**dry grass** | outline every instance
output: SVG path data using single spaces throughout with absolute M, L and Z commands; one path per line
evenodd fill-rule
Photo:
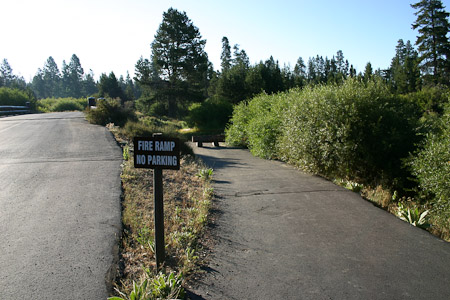
M 185 276 L 195 270 L 198 261 L 199 239 L 207 222 L 209 210 L 213 193 L 210 180 L 198 176 L 200 170 L 206 168 L 203 164 L 191 156 L 184 156 L 181 160 L 179 171 L 169 170 L 163 170 L 164 210 L 164 218 L 166 253 L 166 258 L 163 268 L 166 273 L 172 272 L 181 273 Z M 133 282 L 139 283 L 146 279 L 152 280 L 157 274 L 154 251 L 153 179 L 153 169 L 134 169 L 132 153 L 130 153 L 129 161 L 124 161 L 122 173 L 123 201 L 122 219 L 124 227 L 121 249 L 121 257 L 123 269 L 116 283 L 116 290 L 128 295 L 133 287 Z M 123 145 L 126 141 L 123 136 L 115 136 Z M 108 126 L 113 133 L 118 133 L 113 126 Z
M 385 189 L 380 185 L 379 185 L 374 188 L 370 187 L 364 187 L 361 192 L 361 195 L 365 198 L 374 203 L 378 206 L 392 213 L 395 213 L 395 209 L 396 205 L 393 203 L 393 199 L 392 194 L 389 190 Z

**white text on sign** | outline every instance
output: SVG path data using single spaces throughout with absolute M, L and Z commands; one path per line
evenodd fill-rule
M 137 155 L 136 158 L 136 164 L 140 165 L 165 166 L 177 166 L 177 156 L 154 155 Z
M 163 137 L 160 136 L 156 137 L 136 137 L 133 139 L 134 147 L 134 165 L 136 168 L 167 169 L 179 170 L 180 166 L 180 142 L 178 138 Z
M 138 140 L 138 150 L 141 151 L 168 151 L 172 152 L 175 147 L 175 142 L 173 141 L 144 141 L 140 140 L 139 142 Z

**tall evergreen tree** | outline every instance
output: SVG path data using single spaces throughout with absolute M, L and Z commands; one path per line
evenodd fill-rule
M 8 87 L 12 87 L 14 84 L 17 78 L 13 73 L 12 67 L 10 65 L 7 59 L 5 58 L 0 66 L 0 76 L 2 85 Z
M 124 93 L 113 71 L 107 76 L 105 73 L 101 74 L 98 85 L 99 94 L 101 97 L 120 98 L 118 99 L 124 100 Z
M 365 67 L 365 69 L 363 77 L 364 82 L 367 82 L 372 78 L 373 74 L 373 70 L 372 66 L 370 62 L 368 62 Z
M 196 101 L 203 100 L 206 93 L 206 81 L 208 66 L 208 58 L 204 49 L 206 41 L 202 39 L 199 30 L 188 17 L 185 12 L 180 12 L 175 9 L 171 8 L 163 14 L 163 19 L 155 35 L 155 39 L 151 45 L 152 49 L 152 59 L 158 75 L 160 79 L 167 83 L 159 86 L 168 101 L 169 116 L 175 117 L 177 112 L 177 102 Z
M 409 40 L 408 40 L 406 44 L 404 42 L 401 38 L 396 47 L 396 55 L 392 60 L 390 68 L 388 74 L 392 86 L 394 90 L 400 93 L 408 93 L 416 91 L 420 82 L 420 74 L 418 66 L 418 56 L 417 52 L 414 48 Z
M 440 0 L 422 0 L 410 6 L 417 10 L 414 14 L 418 17 L 412 25 L 412 29 L 418 29 L 419 35 L 416 42 L 419 54 L 419 62 L 426 82 L 435 84 L 440 83 L 444 83 L 448 84 L 450 81 L 450 44 L 447 35 L 450 30 L 450 25 L 448 20 L 449 14 L 444 7 Z
M 61 76 L 61 85 L 60 96 L 63 97 L 68 97 L 72 96 L 71 93 L 71 79 L 69 66 L 67 64 L 65 60 L 64 59 L 62 63 Z
M 307 76 L 306 67 L 305 63 L 302 57 L 299 57 L 297 60 L 296 64 L 293 71 L 295 84 L 296 86 L 303 87 L 306 83 Z
M 46 85 L 44 78 L 44 74 L 43 70 L 39 68 L 37 72 L 33 78 L 31 83 L 31 87 L 34 93 L 38 99 L 46 98 L 48 94 L 47 88 Z
M 45 97 L 59 97 L 60 95 L 61 75 L 57 65 L 55 61 L 51 55 L 47 60 L 42 71 L 43 73 L 43 79 L 45 83 L 45 93 L 46 93 Z
M 243 48 L 242 50 L 240 49 L 238 44 L 235 44 L 233 48 L 234 52 L 234 56 L 233 61 L 232 59 L 234 65 L 242 65 L 242 67 L 247 68 L 251 67 L 250 66 L 250 62 L 245 50 Z
M 349 74 L 350 77 L 352 78 L 357 76 L 357 72 L 353 65 L 350 65 Z
M 231 66 L 229 70 L 223 73 L 218 77 L 216 85 L 216 95 L 233 103 L 238 103 L 243 100 L 246 99 L 255 93 L 259 93 L 263 88 L 261 73 L 257 70 L 251 70 L 248 56 L 244 50 L 239 48 L 239 45 L 235 44 L 233 48 L 234 52 L 233 58 L 231 60 Z
M 231 48 L 227 37 L 223 37 L 222 40 L 222 46 L 221 61 L 222 73 L 223 73 L 229 70 L 231 66 L 231 58 L 232 60 L 231 53 Z
M 92 95 L 97 93 L 98 91 L 97 85 L 94 79 L 94 74 L 92 70 L 93 69 L 90 69 L 89 73 L 85 74 L 82 84 L 83 86 L 83 95 L 86 96 L 92 96 Z
M 70 75 L 71 89 L 71 96 L 76 98 L 80 98 L 82 96 L 83 92 L 83 83 L 82 83 L 84 75 L 84 71 L 81 65 L 81 63 L 78 57 L 74 54 L 73 54 L 71 58 L 71 60 L 68 66 L 69 68 Z
M 72 97 L 79 98 L 87 95 L 84 95 L 83 87 L 84 71 L 81 65 L 79 58 L 74 54 L 73 54 L 68 65 L 63 59 L 61 82 L 61 96 L 66 97 Z
M 1 65 L 0 66 L 0 84 L 12 88 L 14 88 L 28 91 L 27 89 L 27 85 L 25 79 L 21 76 L 14 75 L 13 70 L 9 63 L 7 59 L 4 59 Z

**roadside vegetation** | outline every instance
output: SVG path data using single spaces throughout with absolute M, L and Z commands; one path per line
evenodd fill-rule
M 8 87 L 0 87 L 0 106 L 26 106 L 28 101 L 33 110 L 36 104 L 36 99 L 30 91 L 31 90 L 24 90 Z
M 30 101 L 32 108 L 43 112 L 73 110 L 84 110 L 87 103 L 86 97 L 107 98 L 97 102 L 97 108 L 86 112 L 86 117 L 91 123 L 108 126 L 124 148 L 123 184 L 124 196 L 122 257 L 124 266 L 117 283 L 117 299 L 149 299 L 182 297 L 182 282 L 195 266 L 199 251 L 199 239 L 206 221 L 212 193 L 210 182 L 212 172 L 193 158 L 189 147 L 183 147 L 181 171 L 164 171 L 166 218 L 166 238 L 168 257 L 164 270 L 156 272 L 154 264 L 151 170 L 134 170 L 132 160 L 132 137 L 149 136 L 156 132 L 185 139 L 191 134 L 217 134 L 225 132 L 228 144 L 248 147 L 254 155 L 267 159 L 279 159 L 308 172 L 321 175 L 361 195 L 413 225 L 426 229 L 450 242 L 450 135 L 450 81 L 449 54 L 450 44 L 447 34 L 450 29 L 449 16 L 440 1 L 421 1 L 411 6 L 416 10 L 417 21 L 411 26 L 418 31 L 417 42 L 398 40 L 390 67 L 374 70 L 369 61 L 363 70 L 357 71 L 339 49 L 333 57 L 314 56 L 306 60 L 299 57 L 294 67 L 280 65 L 273 56 L 252 65 L 246 52 L 237 45 L 231 46 L 227 37 L 223 36 L 220 70 L 214 70 L 205 51 L 206 42 L 185 12 L 172 8 L 163 14 L 161 23 L 151 45 L 150 59 L 140 58 L 135 65 L 135 78 L 102 74 L 96 83 L 92 72 L 85 74 L 78 57 L 74 53 L 67 64 L 64 60 L 61 71 L 51 56 L 29 84 L 15 74 L 5 58 L 0 66 L 0 105 L 23 105 Z
M 77 98 L 79 99 L 69 97 L 67 98 L 51 98 L 41 99 L 37 101 L 37 111 L 46 113 L 50 112 L 54 112 L 75 111 L 84 111 L 87 106 L 87 100 L 84 98 Z
M 386 83 L 380 80 L 373 80 L 366 82 L 349 79 L 341 85 L 320 85 L 273 95 L 262 94 L 236 106 L 229 126 L 226 131 L 226 140 L 231 145 L 248 147 L 254 155 L 264 158 L 282 160 L 311 173 L 318 174 L 357 192 L 415 225 L 426 221 L 433 225 L 428 230 L 450 241 L 449 207 L 450 195 L 448 186 L 450 170 L 449 141 L 449 90 L 441 87 L 429 88 L 427 93 L 436 95 L 435 99 L 428 98 L 429 105 L 416 101 L 421 96 L 414 93 L 402 96 L 392 93 Z M 430 105 L 437 105 L 443 113 L 432 112 Z
M 207 223 L 210 205 L 213 194 L 211 183 L 213 171 L 205 166 L 192 155 L 192 150 L 186 145 L 181 148 L 181 167 L 179 171 L 165 170 L 163 174 L 164 194 L 164 218 L 166 250 L 166 259 L 162 269 L 156 271 L 154 234 L 153 197 L 153 171 L 149 169 L 135 169 L 133 163 L 133 147 L 132 138 L 136 136 L 150 136 L 156 132 L 160 132 L 167 136 L 183 137 L 176 132 L 180 129 L 180 122 L 166 121 L 151 117 L 142 117 L 138 120 L 136 116 L 122 111 L 123 109 L 112 104 L 118 112 L 110 115 L 111 111 L 106 109 L 92 110 L 87 113 L 87 118 L 92 121 L 103 120 L 109 116 L 109 120 L 126 125 L 120 127 L 112 123 L 106 124 L 123 148 L 123 169 L 121 174 L 123 191 L 122 214 L 123 229 L 121 247 L 121 263 L 123 267 L 119 273 L 115 285 L 115 294 L 109 299 L 183 299 L 185 293 L 183 286 L 186 277 L 197 268 L 202 246 L 200 240 Z

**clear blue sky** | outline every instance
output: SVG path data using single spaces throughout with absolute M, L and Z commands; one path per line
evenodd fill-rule
M 171 7 L 186 12 L 206 41 L 206 51 L 216 70 L 220 68 L 221 38 L 227 36 L 231 45 L 237 44 L 246 51 L 252 64 L 267 59 L 272 55 L 282 66 L 289 63 L 293 68 L 300 55 L 306 61 L 311 57 L 318 55 L 332 57 L 338 50 L 342 50 L 346 59 L 362 72 L 367 62 L 371 62 L 374 69 L 389 67 L 398 39 L 410 40 L 414 45 L 417 34 L 411 27 L 416 18 L 410 5 L 418 0 L 314 0 L 280 0 L 276 1 L 260 0 L 214 0 L 60 0 L 0 0 L 2 11 L 2 37 L 0 43 L 0 60 L 7 58 L 16 75 L 21 75 L 29 82 L 36 73 L 38 68 L 42 68 L 49 56 L 53 56 L 61 70 L 63 59 L 68 63 L 73 53 L 78 56 L 85 71 L 93 70 L 96 78 L 102 73 L 114 72 L 116 76 L 125 75 L 128 70 L 133 77 L 135 64 L 140 56 L 149 57 L 151 43 L 165 11 Z M 450 0 L 443 0 L 447 12 L 450 8 Z

